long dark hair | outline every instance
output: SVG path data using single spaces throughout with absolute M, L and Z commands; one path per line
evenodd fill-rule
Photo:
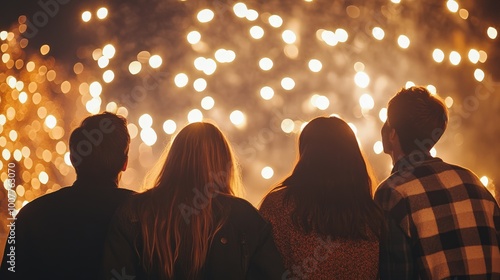
M 148 275 L 158 275 L 160 279 L 171 279 L 175 278 L 196 279 L 201 278 L 208 251 L 213 237 L 224 221 L 224 215 L 214 215 L 214 213 L 224 213 L 224 205 L 220 205 L 214 198 L 218 195 L 233 195 L 240 182 L 237 166 L 229 143 L 219 129 L 210 123 L 192 123 L 183 128 L 175 138 L 170 148 L 167 149 L 158 165 L 160 167 L 154 176 L 154 187 L 143 194 L 137 209 L 139 221 L 141 225 L 142 246 L 142 265 Z
M 374 202 L 372 196 L 372 178 L 369 174 L 366 163 L 358 145 L 357 140 L 352 130 L 347 123 L 337 117 L 318 117 L 309 122 L 304 128 L 299 137 L 299 159 L 291 175 L 282 182 L 276 189 L 286 189 L 285 203 L 293 202 L 292 220 L 295 226 L 308 233 L 312 231 L 337 238 L 367 239 L 370 229 L 376 236 L 380 236 L 383 226 L 383 217 L 382 212 Z

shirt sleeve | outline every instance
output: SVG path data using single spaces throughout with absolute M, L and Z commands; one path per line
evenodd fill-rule
M 101 279 L 105 280 L 114 279 L 137 279 L 138 267 L 138 258 L 135 252 L 133 237 L 131 233 L 130 225 L 126 225 L 123 218 L 116 214 L 110 225 L 104 247 L 104 251 L 102 263 Z
M 384 211 L 387 223 L 387 229 L 381 239 L 380 248 L 380 273 L 381 279 L 416 279 L 417 272 L 415 271 L 411 239 L 406 233 L 408 229 L 403 229 L 408 218 L 407 217 L 409 214 L 404 206 L 404 199 L 395 191 L 391 188 L 378 188 L 375 196 L 375 200 Z

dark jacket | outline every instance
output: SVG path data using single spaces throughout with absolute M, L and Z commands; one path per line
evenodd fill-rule
M 227 220 L 215 236 L 209 251 L 203 274 L 203 279 L 280 279 L 285 271 L 281 257 L 274 243 L 270 225 L 264 220 L 253 206 L 245 200 L 220 194 L 214 198 L 224 205 L 229 213 Z M 141 244 L 140 229 L 140 221 L 132 215 L 120 211 L 111 224 L 105 247 L 103 271 L 105 276 L 101 279 L 132 279 L 136 280 L 147 279 L 160 279 L 155 275 L 147 276 L 141 265 L 141 250 L 136 250 L 136 244 Z M 184 277 L 175 277 L 180 279 Z
M 15 273 L 8 270 L 11 265 L 7 263 L 6 255 L 11 245 L 7 245 L 5 251 L 0 272 L 0 279 L 20 279 L 24 280 L 49 279 L 53 280 L 96 279 L 99 271 L 102 257 L 102 250 L 109 223 L 119 205 L 133 194 L 133 191 L 117 188 L 116 183 L 96 180 L 92 182 L 84 182 L 78 179 L 73 185 L 43 196 L 25 205 L 19 213 L 15 222 Z

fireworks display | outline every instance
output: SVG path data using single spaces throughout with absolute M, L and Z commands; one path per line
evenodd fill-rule
M 292 1 L 250 1 L 246 2 L 212 1 L 79 1 L 53 1 L 33 3 L 33 12 L 16 15 L 17 20 L 0 32 L 0 178 L 3 183 L 14 173 L 16 181 L 15 209 L 19 209 L 34 198 L 72 183 L 76 177 L 69 161 L 68 136 L 84 117 L 106 110 L 127 117 L 132 138 L 128 169 L 121 178 L 121 187 L 139 190 L 144 177 L 172 136 L 188 123 L 208 119 L 214 121 L 229 138 L 235 148 L 242 167 L 247 199 L 256 205 L 269 188 L 290 172 L 296 157 L 296 136 L 309 119 L 321 115 L 337 115 L 346 120 L 355 132 L 366 155 L 379 179 L 386 177 L 392 167 L 389 156 L 383 155 L 379 130 L 385 120 L 387 100 L 402 87 L 423 85 L 443 99 L 450 111 L 450 123 L 447 131 L 432 153 L 450 162 L 466 166 L 476 172 L 485 186 L 494 194 L 500 153 L 498 148 L 500 105 L 497 62 L 499 56 L 497 27 L 474 2 L 440 1 Z M 6 206 L 7 192 L 1 192 L 0 199 Z M 7 207 L 2 207 L 2 218 Z

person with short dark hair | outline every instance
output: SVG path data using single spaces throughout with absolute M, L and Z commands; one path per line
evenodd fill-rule
M 304 128 L 299 137 L 299 158 L 291 174 L 267 195 L 261 205 L 260 212 L 273 226 L 273 235 L 277 246 L 284 259 L 287 271 L 281 279 L 378 279 L 379 239 L 383 233 L 385 226 L 382 210 L 374 203 L 372 196 L 372 180 L 368 167 L 359 147 L 355 134 L 346 122 L 336 117 L 320 117 L 312 120 Z
M 24 206 L 16 216 L 15 227 L 16 232 L 15 249 L 16 258 L 14 268 L 7 262 L 8 244 L 6 247 L 0 273 L 0 279 L 96 279 L 100 269 L 104 241 L 111 218 L 119 205 L 135 192 L 118 188 L 119 176 L 127 167 L 130 139 L 125 118 L 106 112 L 88 117 L 70 135 L 70 159 L 76 171 L 77 179 L 71 187 L 66 187 L 38 198 Z
M 381 279 L 500 279 L 500 210 L 496 201 L 474 173 L 462 167 L 445 163 L 440 159 L 431 156 L 430 151 L 444 133 L 448 120 L 448 112 L 442 101 L 423 87 L 413 87 L 406 89 L 402 89 L 389 101 L 387 119 L 381 131 L 384 152 L 390 155 L 394 165 L 391 175 L 379 185 L 375 195 L 375 201 L 383 208 L 388 220 L 388 233 L 381 247 L 380 267 Z

